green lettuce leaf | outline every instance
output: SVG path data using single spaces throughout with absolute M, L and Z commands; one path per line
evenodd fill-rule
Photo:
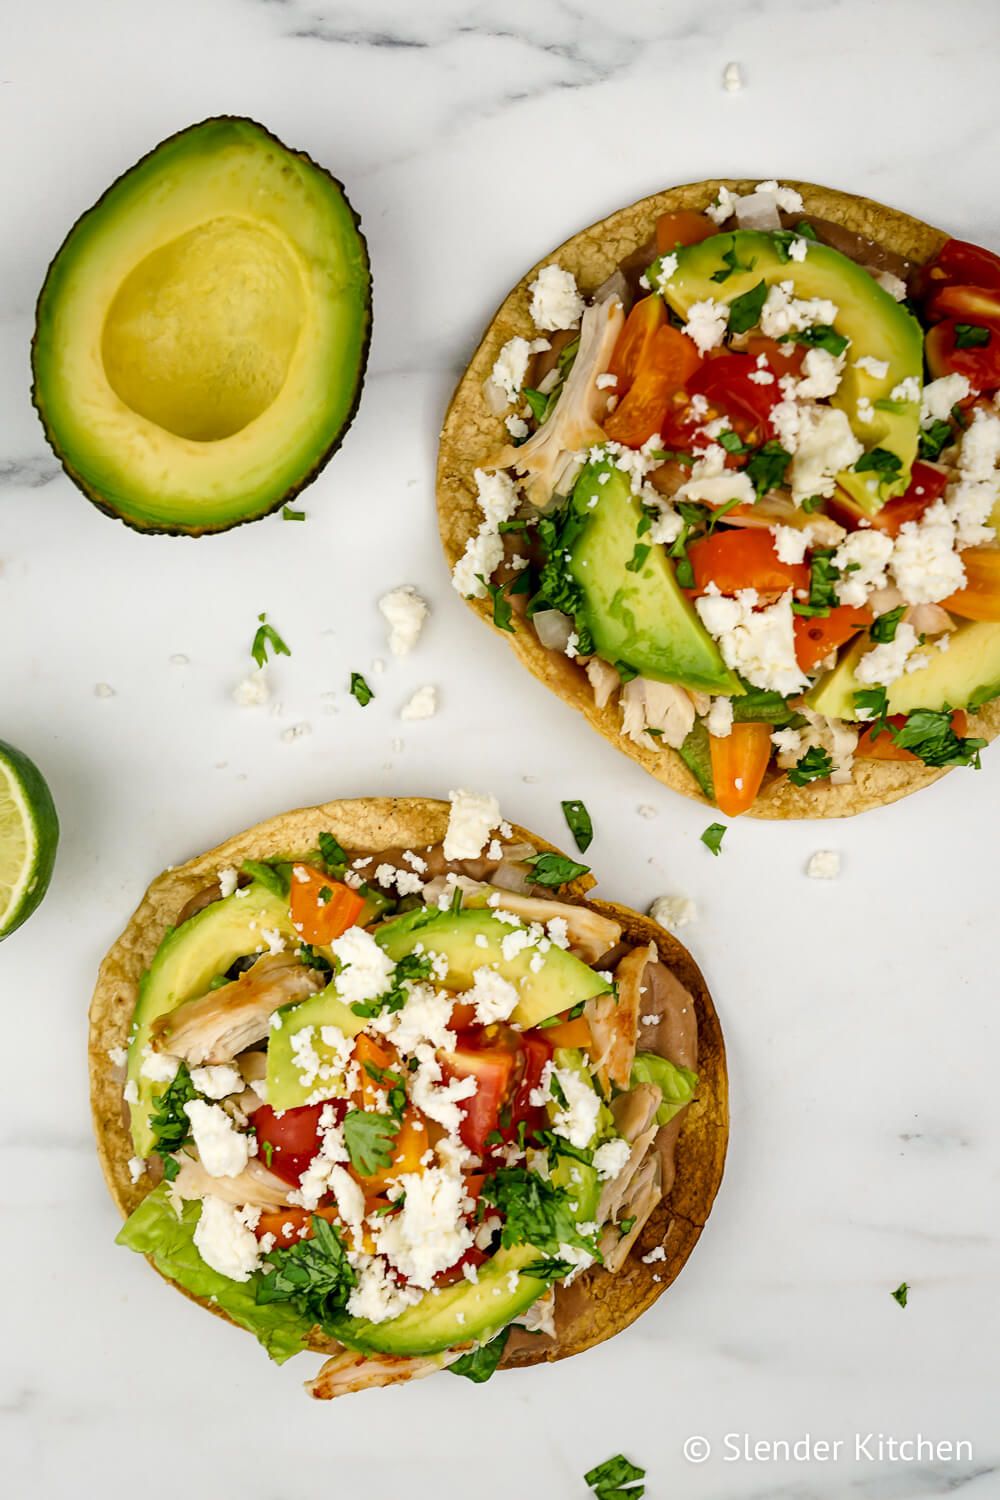
M 180 1219 L 168 1199 L 169 1184 L 163 1183 L 148 1195 L 123 1226 L 115 1242 L 149 1257 L 159 1271 L 189 1292 L 211 1299 L 237 1323 L 254 1334 L 274 1361 L 280 1364 L 304 1349 L 312 1322 L 294 1311 L 287 1303 L 256 1304 L 256 1289 L 261 1277 L 255 1273 L 247 1282 L 235 1282 L 211 1269 L 201 1258 L 192 1239 L 201 1210 L 199 1201 L 185 1201 Z
M 650 1083 L 660 1087 L 663 1098 L 657 1113 L 657 1123 L 661 1125 L 668 1123 L 693 1099 L 699 1078 L 695 1072 L 675 1064 L 655 1053 L 637 1052 L 632 1066 L 631 1081 L 633 1086 L 639 1083 Z

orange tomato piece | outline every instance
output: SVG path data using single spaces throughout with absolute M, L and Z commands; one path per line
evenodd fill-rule
M 746 811 L 753 803 L 762 783 L 771 755 L 771 726 L 764 722 L 733 723 L 730 735 L 723 737 L 710 736 L 710 751 L 716 804 L 726 816 L 734 817 Z
M 657 251 L 660 256 L 666 254 L 679 246 L 693 245 L 720 233 L 719 228 L 707 215 L 689 210 L 681 210 L 660 215 L 656 222 L 655 229 Z
M 274 1236 L 275 1245 L 286 1248 L 304 1239 L 313 1238 L 312 1218 L 314 1214 L 331 1223 L 339 1222 L 339 1215 L 335 1206 L 320 1206 L 312 1211 L 292 1206 L 262 1211 L 254 1232 L 259 1241 L 269 1234 Z
M 379 1081 L 379 1075 L 383 1073 L 393 1073 L 397 1068 L 399 1061 L 398 1053 L 387 1044 L 383 1045 L 362 1031 L 356 1038 L 352 1058 L 359 1065 L 359 1080 L 351 1096 L 353 1107 L 364 1110 L 384 1110 L 391 1084 Z
M 304 864 L 294 864 L 292 872 L 290 895 L 291 922 L 306 943 L 328 945 L 355 923 L 364 905 L 364 899 L 358 892 L 328 876 L 313 866 Z
M 1000 547 L 977 547 L 964 550 L 961 554 L 966 573 L 966 583 L 963 589 L 941 601 L 943 608 L 966 619 L 1000 622 Z
M 773 537 L 769 530 L 734 528 L 717 531 L 691 544 L 687 551 L 694 571 L 695 585 L 689 592 L 695 595 L 704 594 L 709 584 L 713 582 L 722 594 L 732 594 L 744 588 L 755 588 L 761 593 L 781 593 L 788 589 L 807 590 L 810 582 L 810 568 L 807 563 L 787 564 L 778 558 Z
M 543 1032 L 545 1039 L 555 1047 L 566 1048 L 575 1048 L 588 1051 L 592 1048 L 592 1037 L 589 1024 L 583 1015 L 572 1020 L 561 1022 L 556 1025 L 544 1028 Z
M 391 1159 L 388 1165 L 367 1176 L 362 1175 L 352 1167 L 348 1169 L 368 1194 L 376 1194 L 387 1186 L 390 1180 L 403 1174 L 423 1172 L 421 1159 L 432 1143 L 424 1120 L 420 1112 L 408 1104 L 403 1113 L 399 1130 L 394 1139 Z
M 617 377 L 616 393 L 620 399 L 628 392 L 634 381 L 647 347 L 657 330 L 666 324 L 667 316 L 663 299 L 657 294 L 652 294 L 635 303 L 627 318 L 616 342 L 607 371 Z
M 855 758 L 899 761 L 915 761 L 920 759 L 912 751 L 898 745 L 887 731 L 881 732 L 877 738 L 873 738 L 873 731 L 870 727 L 861 735 L 855 754 Z M 951 717 L 951 727 L 957 736 L 964 737 L 967 731 L 968 717 L 964 710 L 955 710 Z M 899 728 L 905 723 L 906 715 L 891 715 L 887 721 L 892 727 Z
M 748 337 L 744 351 L 756 360 L 763 354 L 770 369 L 777 377 L 787 374 L 800 374 L 807 350 L 805 346 L 794 342 L 782 343 L 761 333 L 752 333 Z
M 834 606 L 827 616 L 808 617 L 795 615 L 793 626 L 797 662 L 804 672 L 810 672 L 833 650 L 841 645 L 872 623 L 873 615 L 868 607 Z
M 634 383 L 603 425 L 608 437 L 629 447 L 639 447 L 662 431 L 667 415 L 673 409 L 675 395 L 700 365 L 700 356 L 694 343 L 677 329 L 665 324 L 655 331 L 644 347 Z

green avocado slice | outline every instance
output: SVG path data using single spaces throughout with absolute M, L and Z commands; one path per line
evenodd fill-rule
M 671 309 L 686 319 L 692 304 L 709 298 L 729 304 L 758 285 L 792 282 L 796 298 L 820 298 L 833 302 L 839 310 L 833 326 L 850 339 L 843 376 L 830 404 L 845 411 L 855 436 L 868 453 L 877 448 L 895 456 L 900 463 L 893 477 L 881 480 L 878 472 L 849 470 L 837 475 L 837 482 L 868 515 L 877 512 L 887 500 L 905 491 L 917 452 L 923 363 L 923 333 L 917 320 L 862 267 L 835 249 L 811 240 L 803 261 L 789 259 L 784 242 L 764 232 L 738 231 L 714 236 L 676 252 L 678 269 L 663 283 L 663 294 Z M 891 392 L 908 378 L 917 380 L 918 399 L 894 402 Z M 866 356 L 887 364 L 886 374 L 878 376 L 857 367 L 857 360 Z M 872 421 L 865 423 L 858 416 L 858 402 L 865 399 L 872 404 Z M 732 269 L 724 256 L 731 256 L 739 269 Z
M 570 503 L 581 524 L 569 546 L 568 571 L 581 590 L 583 603 L 580 613 L 599 656 L 613 664 L 623 663 L 641 676 L 715 694 L 739 694 L 742 690 L 737 677 L 725 667 L 717 648 L 677 582 L 673 565 L 662 545 L 646 545 L 639 528 L 645 516 L 624 472 L 606 461 L 587 465 L 577 482 Z
M 262 930 L 276 930 L 291 947 L 300 941 L 292 926 L 288 903 L 255 881 L 243 890 L 205 907 L 165 937 L 141 981 L 133 1014 L 127 1065 L 127 1085 L 135 1086 L 135 1099 L 130 1103 L 132 1139 L 137 1156 L 146 1158 L 156 1144 L 150 1121 L 155 1097 L 163 1092 L 164 1085 L 141 1076 L 144 1049 L 150 1041 L 152 1025 L 160 1017 L 186 1001 L 204 994 L 215 977 L 226 972 L 237 959 L 263 950 Z
M 317 1085 L 316 1078 L 307 1084 L 304 1080 L 294 1048 L 294 1040 L 303 1030 L 312 1030 L 310 1045 L 320 1066 L 325 1067 L 333 1063 L 335 1054 L 330 1044 L 322 1039 L 323 1027 L 334 1027 L 345 1036 L 354 1037 L 368 1025 L 367 1019 L 357 1016 L 337 994 L 335 982 L 331 981 L 323 990 L 303 1001 L 280 1008 L 273 1020 L 268 1040 L 266 1086 L 268 1104 L 276 1110 L 284 1111 L 307 1104 L 319 1086 L 322 1098 L 346 1097 L 340 1081 L 330 1078 Z
M 905 714 L 917 708 L 935 710 L 966 708 L 977 692 L 1000 680 L 1000 622 L 968 622 L 952 633 L 948 650 L 941 651 L 931 644 L 925 650 L 926 665 L 912 672 L 903 673 L 888 689 L 888 713 Z M 874 647 L 866 633 L 843 656 L 834 669 L 816 683 L 805 697 L 811 708 L 827 716 L 850 720 L 858 718 L 854 695 L 863 686 L 854 675 L 859 658 Z
M 553 944 L 544 952 L 532 946 L 505 958 L 502 944 L 517 930 L 485 908 L 467 908 L 457 912 L 420 908 L 384 923 L 372 933 L 377 943 L 396 961 L 421 947 L 428 952 L 445 956 L 449 970 L 441 981 L 449 990 L 462 991 L 472 986 L 476 969 L 487 965 L 516 986 L 521 997 L 510 1021 L 526 1030 L 579 1003 L 610 990 L 609 982 L 571 953 Z
M 50 267 L 39 298 L 33 349 L 33 397 L 47 436 L 69 476 L 98 507 L 135 528 L 198 535 L 254 520 L 281 506 L 313 479 L 340 443 L 359 402 L 370 335 L 370 277 L 365 240 L 340 183 L 304 153 L 290 150 L 252 119 L 222 117 L 203 121 L 164 141 L 116 181 L 70 231 Z

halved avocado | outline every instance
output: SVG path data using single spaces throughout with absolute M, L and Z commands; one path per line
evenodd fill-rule
M 48 438 L 68 474 L 98 507 L 137 529 L 199 535 L 259 518 L 281 506 L 313 479 L 337 448 L 358 407 L 370 336 L 370 276 L 365 239 L 340 183 L 304 153 L 289 150 L 263 127 L 248 119 L 222 117 L 203 121 L 164 141 L 116 181 L 73 227 L 51 265 L 39 298 L 33 347 L 33 398 Z

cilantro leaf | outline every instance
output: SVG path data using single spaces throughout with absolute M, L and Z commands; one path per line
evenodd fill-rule
M 791 460 L 791 455 L 777 440 L 771 440 L 762 445 L 748 460 L 745 471 L 753 484 L 758 496 L 762 496 L 769 490 L 780 487 L 784 481 L 787 468 Z
M 716 822 L 709 825 L 700 836 L 700 841 L 717 857 L 720 853 L 723 839 L 727 830 L 725 825 Z
M 548 403 L 548 396 L 537 390 L 523 387 L 521 394 L 527 403 L 536 421 L 541 425 L 546 414 Z
M 736 432 L 729 430 L 719 434 L 716 440 L 725 451 L 735 454 L 741 454 L 750 451 L 750 445 L 745 444 Z
M 825 496 L 819 495 L 814 495 L 803 498 L 801 502 L 800 508 L 804 513 L 809 514 L 814 513 L 822 508 Z
M 890 1294 L 900 1307 L 905 1308 L 907 1305 L 909 1285 L 904 1281 Z
M 528 857 L 525 862 L 531 866 L 533 871 L 531 878 L 534 883 L 544 887 L 557 888 L 590 872 L 590 868 L 558 853 L 546 852 Z
M 466 1378 L 476 1383 L 483 1383 L 490 1379 L 495 1372 L 501 1359 L 510 1334 L 509 1324 L 495 1338 L 465 1354 L 448 1366 L 449 1373 Z
M 641 1482 L 645 1477 L 646 1471 L 628 1460 L 624 1455 L 618 1454 L 588 1471 L 584 1476 L 585 1483 L 595 1492 L 598 1500 L 641 1500 L 645 1487 Z
M 544 1281 L 549 1284 L 568 1276 L 576 1267 L 572 1262 L 554 1258 L 550 1258 L 533 1262 L 521 1268 L 520 1274 Z
M 716 283 L 723 283 L 736 271 L 751 271 L 756 263 L 756 258 L 751 258 L 745 265 L 738 260 L 735 242 L 735 238 L 733 238 L 728 249 L 722 255 L 723 266 L 713 273 L 710 279 Z
M 932 462 L 937 460 L 942 450 L 954 441 L 953 430 L 948 420 L 938 419 L 931 422 L 928 427 L 921 429 L 919 437 L 919 458 Z
M 761 280 L 756 286 L 734 299 L 730 306 L 728 329 L 731 334 L 740 334 L 746 332 L 759 323 L 762 308 L 767 296 L 768 289 L 765 281 Z
M 803 786 L 816 780 L 828 778 L 834 768 L 830 752 L 818 746 L 812 746 L 806 752 L 787 773 L 789 781 L 796 786 Z
M 793 602 L 793 612 L 802 616 L 813 617 L 826 616 L 837 603 L 836 584 L 840 577 L 840 570 L 833 561 L 834 548 L 821 548 L 813 550 L 810 560 L 810 587 L 808 603 Z
M 493 622 L 496 627 L 509 633 L 516 633 L 512 621 L 512 607 L 505 595 L 506 585 L 491 582 L 480 574 L 476 574 L 477 578 L 485 587 L 492 601 L 493 611 Z
M 625 565 L 625 570 L 634 573 L 640 572 L 651 551 L 651 545 L 638 542 L 635 545 L 632 557 Z
M 987 743 L 983 738 L 958 736 L 952 726 L 950 709 L 938 711 L 917 708 L 908 714 L 904 723 L 899 726 L 888 726 L 894 742 L 902 748 L 909 749 L 926 764 L 933 767 L 970 766 L 980 769 L 980 751 Z
M 368 1018 L 388 1012 L 393 1013 L 403 1009 L 408 995 L 405 982 L 429 978 L 431 971 L 432 959 L 429 954 L 410 953 L 402 956 L 396 963 L 390 987 L 382 994 L 369 1001 L 351 1002 L 350 1009 L 358 1016 Z
M 787 333 L 779 337 L 778 342 L 794 342 L 812 348 L 819 348 L 834 356 L 839 356 L 847 347 L 849 340 L 828 324 L 816 324 L 804 329 Z
M 895 478 L 900 472 L 902 465 L 901 460 L 898 455 L 880 447 L 876 447 L 861 456 L 854 465 L 855 472 L 875 472 L 882 476 L 883 480 Z
M 554 516 L 541 516 L 537 526 L 537 536 L 545 555 L 545 560 L 539 573 L 537 590 L 528 605 L 529 618 L 543 609 L 556 609 L 574 618 L 578 637 L 578 651 L 588 655 L 593 647 L 589 632 L 578 617 L 583 604 L 582 589 L 567 571 L 566 559 L 588 522 L 590 514 L 582 515 L 572 506 L 568 506 Z
M 872 640 L 879 643 L 887 643 L 893 641 L 906 606 L 901 605 L 880 615 L 875 619 L 870 627 L 869 633 Z
M 306 513 L 300 510 L 296 510 L 286 505 L 282 510 L 282 519 L 286 521 L 297 521 L 301 522 L 306 520 Z
M 734 696 L 731 700 L 735 722 L 764 722 L 783 727 L 787 726 L 794 715 L 785 698 L 777 691 L 760 689 L 741 680 L 745 692 L 739 696 Z
M 374 695 L 362 674 L 352 671 L 350 679 L 350 691 L 361 707 L 368 706 Z
M 291 656 L 291 651 L 273 626 L 266 622 L 266 612 L 258 614 L 259 626 L 255 634 L 251 648 L 251 655 L 258 668 L 263 668 L 267 660 L 267 652 L 269 644 L 275 655 Z
M 345 1116 L 343 1126 L 344 1139 L 352 1165 L 362 1176 L 371 1176 L 378 1170 L 389 1166 L 393 1158 L 395 1138 L 399 1130 L 399 1121 L 392 1116 L 372 1111 L 352 1109 Z
M 189 1119 L 183 1106 L 199 1097 L 192 1082 L 187 1064 L 182 1062 L 174 1078 L 162 1094 L 154 1100 L 154 1107 L 150 1117 L 150 1126 L 156 1141 L 154 1149 L 163 1159 L 176 1151 L 189 1139 L 191 1131 Z
M 322 1326 L 345 1307 L 351 1290 L 356 1285 L 356 1275 L 347 1258 L 339 1230 L 318 1215 L 312 1217 L 313 1236 L 286 1249 L 274 1249 L 267 1257 L 268 1270 L 261 1278 L 256 1289 L 257 1304 L 287 1301 L 303 1314 Z
M 329 831 L 322 831 L 318 836 L 318 845 L 321 857 L 326 868 L 326 872 L 330 874 L 342 874 L 347 867 L 347 855 L 337 839 Z
M 562 1245 L 580 1247 L 596 1259 L 600 1258 L 596 1235 L 584 1236 L 578 1226 L 569 1191 L 550 1182 L 537 1173 L 523 1167 L 501 1168 L 485 1180 L 481 1192 L 481 1200 L 496 1207 L 504 1219 L 500 1240 L 504 1248 L 527 1243 L 548 1254 L 557 1255 Z
M 962 349 L 984 347 L 990 343 L 991 337 L 991 331 L 986 327 L 964 323 L 956 323 L 954 329 L 956 349 Z
M 591 817 L 583 802 L 579 800 L 563 800 L 560 805 L 579 852 L 585 852 L 593 838 L 593 827 Z
M 860 720 L 866 723 L 871 732 L 871 737 L 874 742 L 887 728 L 888 706 L 887 689 L 883 686 L 876 686 L 871 688 L 859 690 L 853 693 L 854 706 Z

